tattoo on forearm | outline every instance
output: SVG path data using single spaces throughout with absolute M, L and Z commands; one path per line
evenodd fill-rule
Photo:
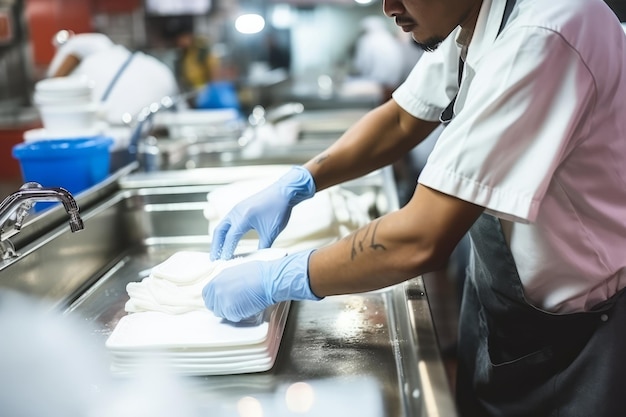
M 386 250 L 386 246 L 376 240 L 376 232 L 379 225 L 380 219 L 379 219 L 369 224 L 365 229 L 357 230 L 353 235 L 351 251 L 351 260 L 354 260 L 359 253 L 364 253 L 368 248 L 375 251 L 378 250 Z M 361 238 L 358 237 L 362 234 Z
M 317 158 L 315 162 L 318 164 L 320 164 L 326 160 L 329 156 L 328 154 L 324 154 Z

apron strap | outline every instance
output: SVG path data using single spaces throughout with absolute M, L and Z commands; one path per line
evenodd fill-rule
M 516 3 L 516 0 L 507 0 L 506 3 L 504 12 L 500 27 L 499 26 L 498 35 L 502 32 L 502 31 L 506 25 L 511 14 L 513 8 Z
M 100 100 L 102 102 L 106 101 L 110 95 L 114 87 L 119 80 L 124 71 L 125 71 L 134 57 L 137 52 L 132 52 L 123 63 L 119 68 L 107 87 Z

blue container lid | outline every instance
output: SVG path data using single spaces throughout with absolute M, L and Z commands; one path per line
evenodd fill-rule
M 50 159 L 71 157 L 103 149 L 109 149 L 112 145 L 114 141 L 111 137 L 103 136 L 95 136 L 95 137 L 75 139 L 65 139 L 43 140 L 33 142 L 16 144 L 13 148 L 13 156 L 18 159 Z

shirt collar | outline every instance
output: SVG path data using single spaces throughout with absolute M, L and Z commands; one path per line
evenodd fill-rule
M 461 30 L 457 38 L 457 42 L 463 49 L 467 49 L 466 56 L 466 62 L 472 67 L 491 47 L 497 37 L 499 29 L 505 11 L 506 0 L 483 0 L 477 21 L 473 32 L 468 32 L 464 34 L 465 30 Z M 461 41 L 469 42 L 465 48 L 462 47 Z
M 456 43 L 460 50 L 460 56 L 463 61 L 465 61 L 467 57 L 467 51 L 473 35 L 473 30 L 461 28 L 458 35 L 456 39 Z

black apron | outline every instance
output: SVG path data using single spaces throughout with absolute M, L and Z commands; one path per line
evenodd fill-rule
M 621 291 L 589 312 L 566 314 L 555 314 L 543 311 L 529 304 L 525 299 L 521 282 L 511 253 L 506 242 L 498 219 L 483 213 L 470 230 L 473 251 L 464 291 L 460 322 L 457 385 L 457 397 L 460 414 L 465 417 L 499 416 L 514 417 L 522 416 L 529 417 L 555 416 L 562 417 L 617 417 L 626 415 L 626 313 L 626 290 Z

